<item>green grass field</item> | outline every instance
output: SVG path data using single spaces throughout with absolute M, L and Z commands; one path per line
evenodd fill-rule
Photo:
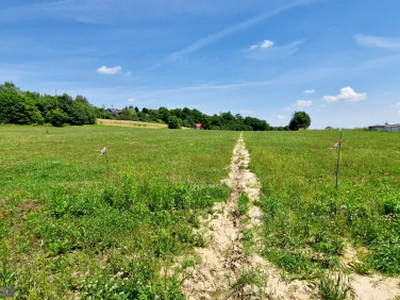
M 304 131 L 278 133 L 272 132 L 262 135 L 255 133 L 245 135 L 248 148 L 252 156 L 252 168 L 261 181 L 263 196 L 259 204 L 265 212 L 265 256 L 290 274 L 291 278 L 314 278 L 320 276 L 323 271 L 329 269 L 340 269 L 340 258 L 349 247 L 361 250 L 360 257 L 363 263 L 354 263 L 354 271 L 362 273 L 378 270 L 388 275 L 400 275 L 400 140 L 398 134 L 382 132 L 344 131 L 339 178 L 339 189 L 335 191 L 335 174 L 337 159 L 337 150 L 328 150 L 339 138 L 339 131 Z
M 0 130 L 1 157 L 0 190 L 0 215 L 1 265 L 0 286 L 14 286 L 18 298 L 40 299 L 47 298 L 65 298 L 89 296 L 103 298 L 130 299 L 141 296 L 169 295 L 176 298 L 181 294 L 177 282 L 172 278 L 160 278 L 159 271 L 168 261 L 171 256 L 179 255 L 202 243 L 202 237 L 191 233 L 191 228 L 198 225 L 197 215 L 213 207 L 213 202 L 227 200 L 229 189 L 219 181 L 227 176 L 231 153 L 238 134 L 223 132 L 155 130 L 95 126 L 62 128 L 3 126 Z M 105 144 L 107 148 L 107 158 L 98 154 Z
M 56 128 L 45 126 L 0 126 L 0 249 L 0 286 L 14 286 L 17 298 L 29 299 L 84 298 L 128 299 L 141 298 L 183 299 L 178 278 L 160 274 L 160 270 L 169 266 L 175 257 L 193 252 L 193 246 L 204 246 L 203 237 L 191 230 L 200 226 L 198 216 L 211 210 L 213 204 L 229 198 L 229 189 L 220 181 L 228 176 L 232 150 L 239 136 L 237 132 L 126 128 L 94 126 Z M 363 273 L 377 271 L 393 276 L 400 275 L 400 158 L 399 134 L 344 130 L 339 190 L 334 189 L 337 151 L 328 149 L 338 140 L 338 131 L 302 131 L 298 132 L 245 132 L 244 138 L 251 155 L 251 168 L 262 184 L 262 197 L 258 205 L 265 211 L 264 256 L 287 272 L 289 280 L 295 278 L 313 279 L 328 270 L 340 270 L 340 258 L 349 245 L 360 250 L 361 263 L 355 263 L 353 272 Z M 107 149 L 106 157 L 98 155 L 105 145 Z

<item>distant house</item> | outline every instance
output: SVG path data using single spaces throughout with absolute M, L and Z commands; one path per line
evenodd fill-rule
M 109 111 L 111 113 L 119 114 L 123 111 L 122 110 L 114 108 L 108 108 L 107 111 Z
M 203 129 L 203 127 L 201 123 L 196 123 L 196 129 L 201 130 L 199 129 Z
M 385 125 L 379 125 L 369 126 L 368 128 L 369 130 L 382 131 L 399 132 L 400 132 L 400 123 L 394 124 L 385 123 Z

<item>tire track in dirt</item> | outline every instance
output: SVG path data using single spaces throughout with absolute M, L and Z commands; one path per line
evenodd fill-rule
M 203 235 L 211 240 L 206 248 L 196 248 L 196 252 L 202 262 L 189 270 L 190 275 L 182 281 L 182 289 L 188 299 L 277 299 L 309 299 L 310 289 L 304 282 L 293 282 L 288 284 L 280 277 L 280 271 L 258 254 L 262 249 L 260 234 L 263 216 L 261 210 L 252 204 L 259 199 L 260 185 L 256 177 L 248 168 L 250 160 L 250 154 L 246 149 L 242 134 L 234 148 L 231 163 L 231 171 L 228 178 L 223 181 L 231 188 L 229 200 L 225 203 L 216 203 L 213 209 L 214 213 L 206 219 L 201 220 Z M 251 252 L 245 250 L 242 244 L 243 230 L 254 230 L 253 239 L 254 246 Z M 238 211 L 238 198 L 245 193 L 249 199 L 249 208 L 246 215 L 241 216 Z M 249 280 L 240 280 L 244 278 L 249 278 L 249 274 L 257 274 L 258 278 L 257 282 Z

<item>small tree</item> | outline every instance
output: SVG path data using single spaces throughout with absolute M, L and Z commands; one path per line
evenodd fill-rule
M 45 117 L 46 121 L 56 127 L 62 127 L 68 120 L 68 115 L 64 112 L 58 109 L 55 109 L 48 112 Z
M 302 111 L 298 111 L 300 112 L 295 112 L 289 124 L 289 129 L 295 131 L 301 129 L 301 128 L 306 129 L 311 125 L 311 120 L 310 116 L 306 113 Z
M 181 119 L 180 119 L 175 116 L 169 116 L 168 119 L 168 128 L 171 129 L 181 129 L 181 123 L 182 123 Z

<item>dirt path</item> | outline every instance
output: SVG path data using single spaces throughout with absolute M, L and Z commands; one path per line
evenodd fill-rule
M 395 297 L 400 297 L 400 278 L 389 278 L 379 274 L 364 275 L 354 274 L 350 274 L 348 280 L 348 284 L 351 288 L 354 299 L 361 300 L 373 300 L 378 299 L 382 300 L 391 299 L 398 299 Z M 353 262 L 362 263 L 358 260 L 356 251 L 348 243 L 346 252 L 341 258 L 341 262 L 343 266 L 351 269 Z
M 261 250 L 260 233 L 263 216 L 261 210 L 252 204 L 259 199 L 260 185 L 255 175 L 248 170 L 250 159 L 249 153 L 246 149 L 244 141 L 241 135 L 234 149 L 231 164 L 231 171 L 228 178 L 223 181 L 231 188 L 230 199 L 225 203 L 218 203 L 213 207 L 214 214 L 207 219 L 202 221 L 202 230 L 206 238 L 211 240 L 206 248 L 197 248 L 196 250 L 201 262 L 190 271 L 190 275 L 182 284 L 183 293 L 190 299 L 253 299 L 276 298 L 309 299 L 310 289 L 302 282 L 293 282 L 289 284 L 283 281 L 280 275 L 280 271 L 273 267 L 263 258 L 258 254 Z M 240 214 L 238 208 L 238 200 L 243 193 L 249 198 L 248 211 L 244 216 Z M 244 231 L 252 233 L 252 246 L 245 249 L 242 242 Z
M 250 154 L 246 149 L 242 134 L 234 148 L 231 163 L 231 171 L 228 178 L 223 181 L 230 187 L 230 198 L 224 203 L 216 203 L 213 209 L 213 214 L 206 219 L 201 220 L 201 231 L 209 242 L 205 248 L 196 248 L 196 250 L 200 263 L 186 271 L 186 277 L 182 284 L 182 290 L 188 299 L 317 299 L 316 291 L 309 282 L 296 280 L 288 283 L 281 277 L 282 271 L 275 267 L 261 256 L 262 248 L 261 233 L 263 222 L 263 214 L 259 207 L 253 204 L 259 200 L 260 194 L 260 184 L 256 176 L 248 169 L 250 161 Z M 399 289 L 400 279 L 383 278 L 378 275 L 366 276 L 351 274 L 346 279 L 348 285 L 351 289 L 351 298 L 360 299 L 392 299 L 399 295 Z M 243 214 L 239 213 L 238 202 L 242 194 L 247 196 L 249 200 L 247 213 Z M 355 251 L 349 248 L 347 252 L 342 259 L 343 266 L 348 267 L 350 262 L 354 259 Z

